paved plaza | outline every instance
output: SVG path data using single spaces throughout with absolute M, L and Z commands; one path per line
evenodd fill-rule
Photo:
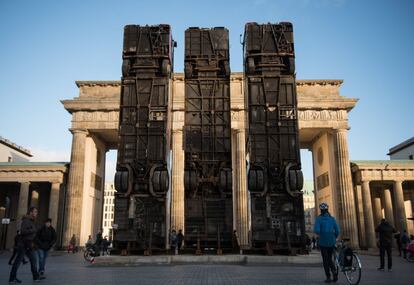
M 321 265 L 224 265 L 217 264 L 169 265 L 120 266 L 116 267 L 92 267 L 84 261 L 81 254 L 57 254 L 49 257 L 47 265 L 47 279 L 39 284 L 81 284 L 149 284 L 153 285 L 160 284 L 224 284 L 228 285 L 233 284 L 241 285 L 246 284 L 323 284 L 324 276 Z M 378 256 L 361 255 L 363 266 L 363 272 L 361 284 L 413 284 L 414 274 L 414 263 L 409 263 L 398 257 L 394 257 L 394 272 L 377 272 Z M 10 267 L 6 264 L 10 253 L 6 252 L 0 255 L 0 284 L 7 284 Z M 18 277 L 26 284 L 32 284 L 29 263 L 19 268 Z M 346 284 L 344 276 L 340 275 L 338 284 Z

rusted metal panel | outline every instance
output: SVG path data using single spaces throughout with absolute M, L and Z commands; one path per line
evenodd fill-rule
M 222 243 L 222 247 L 231 244 L 232 222 L 231 141 L 230 110 L 230 79 L 228 30 L 220 27 L 211 29 L 197 28 L 188 28 L 185 33 L 185 190 L 185 213 L 186 237 L 187 245 L 194 246 L 199 238 L 203 247 L 218 248 L 218 238 Z
M 250 159 L 248 177 L 248 187 L 251 195 L 252 239 L 253 247 L 264 247 L 266 243 L 275 249 L 281 250 L 304 249 L 304 230 L 303 199 L 300 191 L 303 185 L 303 176 L 301 170 L 299 141 L 298 134 L 297 100 L 294 57 L 293 28 L 291 23 L 267 24 L 248 23 L 245 27 L 244 44 L 244 66 L 246 81 L 246 93 L 249 111 L 249 119 L 247 149 Z
M 133 249 L 165 248 L 166 232 L 166 217 L 165 200 L 169 185 L 169 175 L 167 165 L 167 157 L 169 150 L 169 126 L 170 114 L 169 99 L 170 95 L 169 82 L 172 73 L 173 53 L 174 43 L 171 36 L 171 29 L 169 25 L 146 26 L 130 25 L 124 27 L 124 36 L 121 93 L 117 169 L 115 177 L 115 187 L 117 191 L 115 198 L 115 222 L 117 228 L 114 232 L 114 241 L 118 249 L 128 248 Z

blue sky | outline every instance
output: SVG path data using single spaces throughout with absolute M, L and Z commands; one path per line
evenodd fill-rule
M 69 130 L 71 117 L 63 108 L 59 100 L 73 98 L 79 94 L 74 80 L 118 80 L 121 75 L 121 55 L 123 26 L 127 24 L 150 24 L 167 23 L 171 25 L 178 47 L 175 52 L 175 71 L 183 71 L 183 31 L 190 26 L 210 27 L 225 26 L 230 30 L 231 58 L 232 71 L 242 71 L 242 48 L 238 40 L 246 22 L 270 22 L 291 21 L 294 26 L 297 79 L 343 79 L 342 95 L 360 99 L 356 107 L 350 114 L 349 146 L 351 159 L 388 159 L 387 152 L 389 148 L 414 135 L 413 118 L 414 97 L 413 93 L 414 71 L 414 1 L 305 0 L 275 1 L 266 0 L 236 1 L 74 1 L 37 1 L 1 0 L 0 5 L 0 135 L 32 150 L 37 160 L 69 160 L 71 141 Z M 304 153 L 305 177 L 311 178 L 310 153 Z M 108 154 L 108 174 L 111 178 L 116 159 L 113 151 Z

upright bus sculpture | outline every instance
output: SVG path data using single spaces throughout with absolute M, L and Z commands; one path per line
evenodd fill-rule
M 245 27 L 244 42 L 244 64 L 246 88 L 246 99 L 248 103 L 248 133 L 247 150 L 249 157 L 248 186 L 251 199 L 251 240 L 253 248 L 266 248 L 271 252 L 275 251 L 291 253 L 304 250 L 304 217 L 303 200 L 301 190 L 303 186 L 303 177 L 301 169 L 298 133 L 297 98 L 295 78 L 295 64 L 293 38 L 293 28 L 291 23 L 267 24 L 247 23 Z
M 232 215 L 231 137 L 230 114 L 230 79 L 228 30 L 221 27 L 211 29 L 199 28 L 190 28 L 185 31 L 185 144 L 185 174 L 184 178 L 185 190 L 185 232 L 186 246 L 190 247 L 215 248 L 220 252 L 222 247 L 229 247 L 231 243 L 231 235 L 233 226 Z
M 169 174 L 167 165 L 170 140 L 170 106 L 171 98 L 170 83 L 172 75 L 173 51 L 174 44 L 171 34 L 171 29 L 169 25 L 146 26 L 129 25 L 124 28 L 124 36 L 119 131 L 117 169 L 115 176 L 115 187 L 117 191 L 115 197 L 114 244 L 117 249 L 139 250 L 166 249 L 167 235 L 166 199 L 169 186 Z

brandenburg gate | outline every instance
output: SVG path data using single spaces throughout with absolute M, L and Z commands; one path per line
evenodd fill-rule
M 73 135 L 71 160 L 67 185 L 66 219 L 63 240 L 66 245 L 74 233 L 82 246 L 90 235 L 96 234 L 101 225 L 95 221 L 101 221 L 105 167 L 105 153 L 111 149 L 116 149 L 119 113 L 120 81 L 77 81 L 79 96 L 69 100 L 62 100 L 64 107 L 72 116 L 72 125 L 70 129 Z M 341 80 L 297 80 L 298 110 L 301 148 L 309 149 L 313 155 L 313 163 L 317 205 L 322 201 L 330 203 L 332 213 L 338 219 L 344 236 L 349 237 L 354 245 L 359 245 L 359 236 L 357 226 L 357 216 L 348 149 L 348 114 L 357 103 L 357 99 L 349 98 L 340 95 Z M 247 112 L 244 95 L 244 82 L 243 73 L 233 73 L 231 77 L 231 119 L 232 137 L 234 229 L 238 232 L 241 246 L 249 246 L 249 214 L 248 203 L 249 197 L 247 187 L 245 137 Z M 168 202 L 170 228 L 184 228 L 184 162 L 183 139 L 184 113 L 184 74 L 175 74 L 172 80 L 172 105 L 171 184 L 171 198 Z

